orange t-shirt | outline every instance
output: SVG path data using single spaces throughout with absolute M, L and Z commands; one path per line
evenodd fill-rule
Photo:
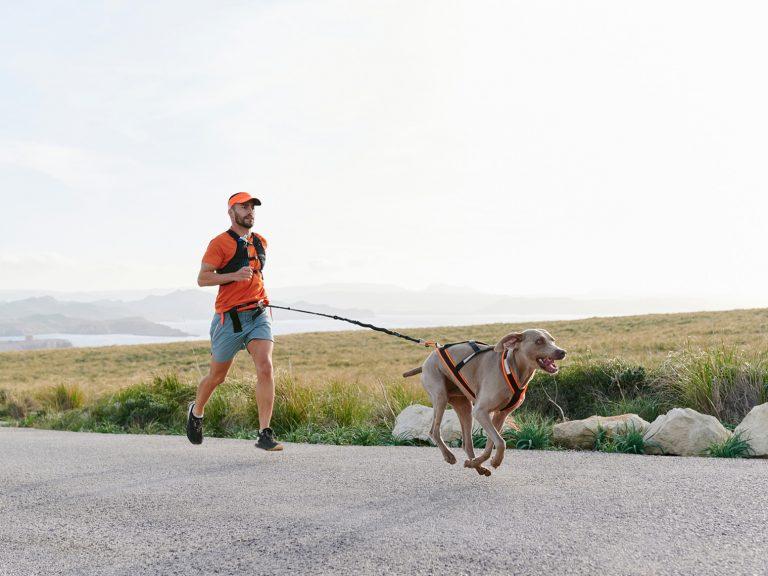
M 225 312 L 239 305 L 260 300 L 267 299 L 262 276 L 259 271 L 261 266 L 256 253 L 255 247 L 249 241 L 248 250 L 249 256 L 254 257 L 250 262 L 254 273 L 250 281 L 238 281 L 219 286 L 219 289 L 215 304 L 215 313 Z M 237 248 L 237 242 L 226 231 L 213 239 L 209 244 L 201 262 L 210 265 L 217 269 L 223 268 L 234 256 Z M 253 233 L 259 238 L 266 251 L 267 241 L 260 235 Z

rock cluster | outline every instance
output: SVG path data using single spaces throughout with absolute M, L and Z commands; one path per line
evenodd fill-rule
M 601 427 L 610 436 L 618 432 L 622 432 L 633 427 L 637 430 L 643 432 L 650 424 L 635 414 L 626 414 L 612 417 L 593 416 L 582 420 L 571 420 L 554 425 L 553 441 L 562 447 L 581 449 L 589 449 L 593 448 L 598 431 Z
M 734 430 L 734 434 L 740 434 L 749 444 L 752 451 L 752 455 L 758 457 L 768 457 L 768 402 L 754 407 Z
M 751 447 L 751 456 L 768 457 L 768 403 L 754 407 L 739 425 L 732 434 L 715 417 L 703 414 L 689 408 L 675 408 L 657 418 L 650 424 L 635 414 L 606 417 L 592 416 L 586 419 L 567 421 L 554 425 L 554 443 L 567 448 L 592 449 L 599 429 L 604 430 L 609 437 L 632 428 L 643 433 L 647 453 L 692 456 L 703 455 L 712 444 L 725 442 L 734 434 L 739 434 Z M 411 405 L 404 409 L 396 418 L 393 435 L 405 439 L 431 440 L 429 435 L 433 414 L 431 406 Z M 445 441 L 449 442 L 461 439 L 461 427 L 455 411 L 447 410 L 441 423 L 441 433 Z M 473 419 L 473 432 L 477 433 L 483 430 Z
M 407 407 L 396 417 L 395 425 L 392 432 L 393 436 L 403 439 L 410 440 L 416 439 L 431 442 L 430 433 L 433 417 L 433 409 L 427 406 L 415 404 Z M 446 410 L 441 423 L 441 436 L 446 443 L 461 439 L 461 428 L 458 416 L 454 410 Z M 483 429 L 473 418 L 473 432 L 480 433 Z

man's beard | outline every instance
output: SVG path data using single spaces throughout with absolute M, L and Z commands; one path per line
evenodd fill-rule
M 242 218 L 235 214 L 235 221 L 237 225 L 245 228 L 250 229 L 253 225 L 253 219 L 254 218 L 250 217 L 250 222 L 245 221 L 247 220 L 245 219 L 249 217 L 244 217 Z

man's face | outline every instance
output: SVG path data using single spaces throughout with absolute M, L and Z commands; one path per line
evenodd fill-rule
M 254 205 L 251 201 L 247 203 L 238 203 L 233 205 L 231 209 L 232 215 L 235 223 L 240 226 L 249 229 L 254 225 Z

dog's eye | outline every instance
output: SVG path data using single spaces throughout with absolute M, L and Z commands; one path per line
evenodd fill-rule
M 542 345 L 544 344 L 544 340 L 543 338 L 539 338 L 536 340 L 536 344 L 538 345 Z

